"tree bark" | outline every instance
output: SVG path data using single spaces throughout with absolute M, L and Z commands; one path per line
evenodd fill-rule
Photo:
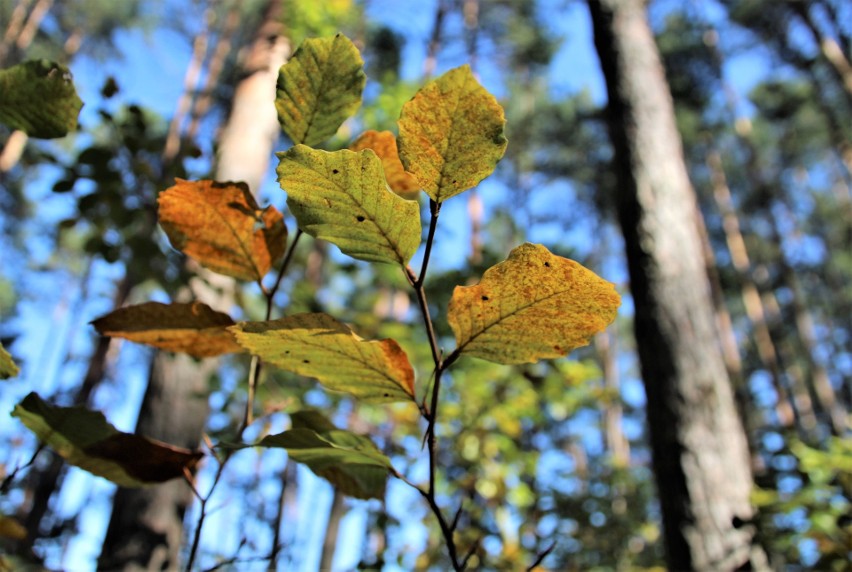
M 241 68 L 245 71 L 235 90 L 230 115 L 220 135 L 215 178 L 222 181 L 246 181 L 252 192 L 257 193 L 269 166 L 273 146 L 280 133 L 274 108 L 275 86 L 279 69 L 289 55 L 289 43 L 283 35 L 281 20 L 282 0 L 267 0 L 263 19 Z M 143 489 L 119 489 L 114 500 L 112 516 L 98 566 L 110 569 L 172 569 L 177 567 L 183 531 L 183 518 L 194 497 L 185 482 L 173 481 L 160 486 Z M 206 360 L 200 364 L 183 355 L 175 356 L 160 351 L 154 359 L 137 426 L 137 433 L 189 448 L 197 448 L 202 437 L 208 414 L 208 379 L 216 370 L 216 360 Z M 235 286 L 233 280 L 200 271 L 191 288 L 192 296 L 221 311 L 230 311 Z
M 647 411 L 655 477 L 660 496 L 668 564 L 674 570 L 729 570 L 749 566 L 763 568 L 768 564 L 751 526 L 737 526 L 755 516 L 748 498 L 753 485 L 746 437 L 738 415 L 717 335 L 699 234 L 696 229 L 696 199 L 686 171 L 680 138 L 675 126 L 673 104 L 642 0 L 589 0 L 597 49 L 608 88 L 610 130 L 619 185 L 617 208 L 625 243 L 635 310 L 634 327 L 647 399 Z

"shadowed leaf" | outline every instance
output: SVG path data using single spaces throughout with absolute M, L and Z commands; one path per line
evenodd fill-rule
M 203 303 L 179 303 L 165 304 L 157 302 L 148 302 L 142 304 L 120 308 L 93 321 L 92 324 L 101 335 L 120 338 L 174 352 L 186 353 L 195 357 L 209 357 L 223 354 L 243 351 L 240 345 L 236 343 L 227 328 L 235 323 L 227 314 L 215 311 Z
M 359 136 L 357 140 L 350 145 L 349 149 L 356 152 L 366 149 L 374 151 L 381 161 L 388 186 L 396 193 L 404 198 L 411 199 L 416 199 L 419 195 L 421 189 L 419 184 L 414 176 L 406 172 L 399 158 L 396 138 L 392 132 L 368 130 Z
M 309 410 L 291 414 L 292 429 L 279 434 L 265 437 L 258 445 L 264 447 L 285 448 L 290 458 L 309 467 L 314 473 L 330 482 L 344 494 L 361 499 L 374 498 L 383 498 L 388 474 L 392 468 L 389 459 L 383 455 L 368 437 L 338 429 L 324 416 L 317 411 Z
M 183 476 L 185 469 L 192 471 L 203 456 L 201 452 L 176 447 L 137 435 L 120 432 L 106 420 L 101 413 L 80 407 L 55 407 L 45 403 L 36 393 L 30 393 L 13 410 L 12 415 L 19 418 L 23 424 L 67 461 L 72 464 L 124 487 L 137 487 L 162 482 Z
M 241 322 L 230 329 L 239 343 L 245 348 L 265 361 L 296 374 L 315 378 L 328 389 L 350 393 L 360 399 L 376 403 L 414 400 L 414 371 L 405 353 L 394 340 L 366 341 L 356 335 L 345 325 L 325 313 L 298 314 L 281 319 L 265 322 Z
M 363 62 L 357 49 L 347 37 L 339 34 L 332 38 L 317 38 L 305 40 L 286 64 L 281 67 L 278 78 L 275 105 L 282 128 L 294 144 L 317 145 L 334 135 L 342 123 L 357 111 L 361 103 L 361 95 L 366 82 L 366 75 L 363 70 Z
M 65 136 L 68 132 L 76 129 L 78 116 L 83 104 L 76 92 L 70 71 L 62 65 L 44 59 L 27 61 L 7 69 L 0 70 L 0 122 L 14 129 L 19 129 L 36 138 L 56 138 Z
M 477 82 L 467 64 L 449 71 L 425 86 L 403 107 L 399 122 L 399 155 L 406 170 L 414 175 L 426 193 L 437 203 L 474 187 L 492 172 L 505 151 L 507 141 L 503 133 L 505 124 L 504 112 L 497 100 Z
M 17 519 L 0 514 L 0 537 L 15 540 L 22 540 L 27 537 L 27 530 Z M 2 558 L 0 558 L 0 564 L 2 564 Z
M 245 183 L 221 183 L 207 180 L 191 181 L 176 179 L 176 185 L 159 194 L 159 221 L 174 247 L 193 258 L 212 271 L 239 279 L 251 281 L 260 280 L 283 256 L 286 245 L 287 230 L 280 212 L 271 205 L 261 210 Z
M 6 379 L 17 376 L 19 372 L 19 369 L 12 359 L 11 355 L 7 352 L 0 343 L 0 379 Z
M 421 237 L 419 206 L 416 202 L 404 200 L 389 190 L 385 181 L 380 160 L 371 149 L 357 153 L 343 149 L 333 153 L 312 149 L 303 145 L 298 145 L 279 155 L 278 179 L 282 189 L 288 193 L 287 205 L 296 218 L 300 228 L 313 236 L 333 243 L 350 256 L 363 260 L 406 264 L 417 250 Z
M 455 288 L 448 309 L 448 320 L 456 337 L 458 349 L 464 354 L 503 364 L 535 362 L 539 359 L 561 357 L 578 347 L 587 345 L 592 335 L 605 329 L 615 318 L 621 300 L 613 285 L 576 262 L 550 253 L 544 246 L 527 243 L 514 249 L 507 260 L 487 270 L 478 285 Z

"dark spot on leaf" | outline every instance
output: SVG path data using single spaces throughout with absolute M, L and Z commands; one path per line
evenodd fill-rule
M 303 363 L 308 364 L 310 363 L 310 360 L 305 359 L 304 361 L 303 359 Z
M 482 301 L 488 301 L 489 299 L 489 297 L 484 295 L 481 298 Z
M 545 262 L 544 265 L 546 267 L 550 267 L 550 263 L 549 262 Z
M 390 394 L 388 393 L 384 393 L 383 396 L 386 397 L 390 397 Z
M 365 219 L 365 217 L 360 215 L 356 217 L 358 222 L 363 222 Z
M 333 169 L 332 172 L 334 174 L 338 174 L 339 172 L 339 170 L 337 169 Z

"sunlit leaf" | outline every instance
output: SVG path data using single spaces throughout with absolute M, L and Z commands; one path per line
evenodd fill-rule
M 242 322 L 230 329 L 239 343 L 245 348 L 265 361 L 297 374 L 315 378 L 328 389 L 349 393 L 365 401 L 376 402 L 409 401 L 414 399 L 414 371 L 405 353 L 394 340 L 365 341 L 343 324 L 324 313 L 305 313 L 265 322 Z
M 56 138 L 65 136 L 68 132 L 76 129 L 78 116 L 83 104 L 76 92 L 70 71 L 62 65 L 44 59 L 27 61 L 7 69 L 0 70 L 0 122 L 14 129 L 19 129 L 36 138 Z
M 621 300 L 613 285 L 574 261 L 554 255 L 543 246 L 527 243 L 514 249 L 507 260 L 487 270 L 478 285 L 455 288 L 448 309 L 448 320 L 456 337 L 458 349 L 464 354 L 504 364 L 535 362 L 539 359 L 561 357 L 577 347 L 587 345 L 592 335 L 605 329 L 615 318 Z
M 176 179 L 176 185 L 159 194 L 159 221 L 174 247 L 200 262 L 205 267 L 215 272 L 243 280 L 256 281 L 264 277 L 271 267 L 281 259 L 285 251 L 287 230 L 280 212 L 271 205 L 261 210 L 245 183 L 221 183 L 209 180 L 191 181 Z
M 241 352 L 242 348 L 234 340 L 227 328 L 235 323 L 227 314 L 215 311 L 203 303 L 179 303 L 165 304 L 157 302 L 148 302 L 142 304 L 120 308 L 93 321 L 92 324 L 101 335 L 120 338 L 174 352 L 186 353 L 195 357 L 210 357 L 226 353 Z
M 23 424 L 67 461 L 72 464 L 124 487 L 136 487 L 163 482 L 184 475 L 184 469 L 192 471 L 203 456 L 201 452 L 173 446 L 137 435 L 120 432 L 106 420 L 101 413 L 80 407 L 57 407 L 47 404 L 36 393 L 30 393 L 14 408 L 12 415 L 19 418 Z
M 17 376 L 19 372 L 19 368 L 14 362 L 11 356 L 0 343 L 0 379 L 6 379 Z
M 414 175 L 423 189 L 433 200 L 440 202 L 476 186 L 481 180 L 490 175 L 504 153 L 507 143 L 504 133 L 505 119 L 503 110 L 495 98 L 478 83 L 468 66 L 464 65 L 449 71 L 425 86 L 403 107 L 399 122 L 399 154 L 405 169 Z
M 410 173 L 406 172 L 399 158 L 396 138 L 392 132 L 368 130 L 359 136 L 357 140 L 350 145 L 349 149 L 355 152 L 370 148 L 380 158 L 384 172 L 385 178 L 392 191 L 407 199 L 417 198 L 420 191 L 420 186 L 416 179 Z
M 309 467 L 315 474 L 326 479 L 344 494 L 358 498 L 383 498 L 388 474 L 392 467 L 388 458 L 380 452 L 373 442 L 367 437 L 336 428 L 327 418 L 317 411 L 309 410 L 291 414 L 292 429 L 276 435 L 267 436 L 258 445 L 286 449 L 290 458 Z
M 366 75 L 363 70 L 363 62 L 357 48 L 346 36 L 339 34 L 332 38 L 316 38 L 305 40 L 286 64 L 281 67 L 278 78 L 275 105 L 282 128 L 294 144 L 318 145 L 335 134 L 342 123 L 357 111 L 361 103 L 361 95 L 366 82 Z
M 417 250 L 421 237 L 419 206 L 416 202 L 404 200 L 389 190 L 383 176 L 381 162 L 372 150 L 366 150 L 356 153 L 345 149 L 333 153 L 312 149 L 304 145 L 298 145 L 279 155 L 278 179 L 282 189 L 288 193 L 287 204 L 303 231 L 337 245 L 346 254 L 362 260 L 406 264 Z

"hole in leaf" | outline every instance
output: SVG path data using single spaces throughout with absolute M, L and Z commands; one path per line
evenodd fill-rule
M 365 217 L 360 215 L 356 217 L 356 218 L 358 222 L 363 222 L 365 219 Z
M 489 299 L 489 297 L 484 295 L 481 298 L 482 301 L 488 301 Z
M 332 172 L 334 174 L 338 174 L 339 172 L 339 170 L 337 169 L 333 169 Z
M 549 262 L 545 262 L 544 265 L 546 267 L 550 267 L 550 263 Z

